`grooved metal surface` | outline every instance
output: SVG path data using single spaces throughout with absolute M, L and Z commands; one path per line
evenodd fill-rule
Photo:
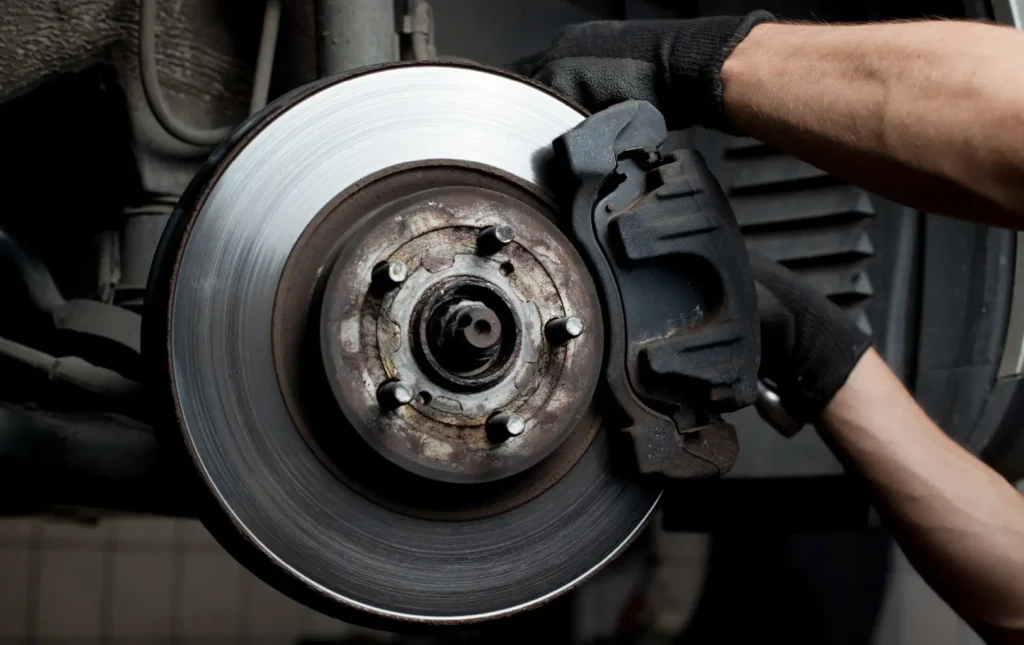
M 430 521 L 401 515 L 372 504 L 336 479 L 295 430 L 275 378 L 270 327 L 278 279 L 291 250 L 306 227 L 341 190 L 374 172 L 399 164 L 432 159 L 452 159 L 490 166 L 541 187 L 552 141 L 584 117 L 572 107 L 529 84 L 478 69 L 419 65 L 369 72 L 327 86 L 290 107 L 259 130 L 228 163 L 202 201 L 181 252 L 172 295 L 170 345 L 172 373 L 188 448 L 200 474 L 233 524 L 281 571 L 308 589 L 338 604 L 392 619 L 452 623 L 480 620 L 525 609 L 573 587 L 622 550 L 645 524 L 660 494 L 656 488 L 612 467 L 603 433 L 564 479 L 531 502 L 495 517 L 463 522 Z

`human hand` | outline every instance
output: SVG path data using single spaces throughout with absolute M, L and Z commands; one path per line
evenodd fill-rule
M 727 131 L 731 130 L 723 109 L 722 65 L 733 49 L 757 24 L 775 19 L 767 11 L 755 11 L 744 16 L 709 17 L 685 20 L 639 21 L 603 21 L 577 24 L 566 28 L 546 50 L 510 64 L 508 69 L 537 80 L 594 112 L 627 100 L 646 100 L 663 112 L 670 130 L 696 125 Z
M 799 422 L 815 422 L 845 382 L 861 357 L 871 345 L 871 337 L 858 328 L 850 317 L 788 269 L 765 257 L 752 253 L 750 259 L 756 285 L 761 326 L 761 363 L 759 375 L 779 396 L 786 411 Z

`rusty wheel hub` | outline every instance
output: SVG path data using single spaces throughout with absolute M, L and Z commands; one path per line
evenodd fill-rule
M 290 410 L 303 435 L 341 479 L 375 501 L 405 513 L 427 517 L 466 518 L 493 515 L 530 500 L 558 481 L 579 459 L 598 431 L 591 403 L 599 374 L 603 333 L 596 291 L 579 255 L 552 221 L 553 211 L 544 194 L 494 168 L 461 162 L 437 160 L 386 168 L 342 194 L 307 229 L 290 254 L 280 281 L 272 331 L 279 379 Z M 593 321 L 578 343 L 553 342 L 545 326 L 567 317 Z
M 326 284 L 320 316 L 320 345 L 328 381 L 342 411 L 367 443 L 400 468 L 434 480 L 463 483 L 495 481 L 519 473 L 549 456 L 578 424 L 589 404 L 599 375 L 602 328 L 596 291 L 579 255 L 551 220 L 551 208 L 537 195 L 487 169 L 441 164 L 384 173 L 370 190 L 394 198 L 379 206 L 341 247 Z M 550 343 L 544 332 L 546 323 L 569 316 L 591 321 L 586 342 Z M 516 435 L 488 432 L 487 420 L 495 415 L 515 413 L 526 426 Z M 351 221 L 352 201 L 361 201 L 358 191 L 326 214 L 325 220 Z M 402 280 L 374 280 L 374 273 L 404 266 Z M 424 180 L 435 187 L 409 194 L 409 190 Z M 404 403 L 393 396 L 397 388 L 412 394 Z M 300 247 L 297 257 L 310 258 Z

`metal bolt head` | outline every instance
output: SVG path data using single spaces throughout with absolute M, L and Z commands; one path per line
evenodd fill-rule
M 526 421 L 521 415 L 513 413 L 502 413 L 494 413 L 487 421 L 486 427 L 488 435 L 493 441 L 500 442 L 522 434 L 526 428 Z
M 379 263 L 373 270 L 372 275 L 372 281 L 374 286 L 383 290 L 390 290 L 395 288 L 402 284 L 406 279 L 408 274 L 408 267 L 404 262 L 398 261 L 387 261 Z
M 545 326 L 545 333 L 549 341 L 556 344 L 560 344 L 565 343 L 582 335 L 584 328 L 582 320 L 574 316 L 570 316 L 551 319 Z
M 504 224 L 500 224 L 486 228 L 478 235 L 477 242 L 478 253 L 485 255 L 489 255 L 495 253 L 506 245 L 513 241 L 515 237 L 515 231 L 512 226 Z
M 378 389 L 377 394 L 378 403 L 384 409 L 391 410 L 409 404 L 413 399 L 413 393 L 407 386 L 400 381 L 395 380 L 383 383 Z

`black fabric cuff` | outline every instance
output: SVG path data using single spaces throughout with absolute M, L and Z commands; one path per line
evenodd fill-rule
M 735 49 L 747 36 L 754 27 L 763 23 L 777 21 L 773 14 L 764 10 L 756 10 L 744 16 L 733 18 L 734 22 L 731 30 L 723 30 L 723 40 L 715 50 L 707 75 L 709 84 L 705 91 L 710 98 L 705 111 L 696 115 L 695 121 L 698 125 L 730 134 L 736 134 L 725 113 L 724 98 L 724 86 L 722 78 L 722 69 L 725 62 Z
M 815 377 L 817 380 L 813 389 L 803 392 L 796 415 L 808 422 L 814 423 L 819 420 L 824 410 L 846 382 L 858 362 L 872 345 L 870 337 L 863 335 L 854 337 L 854 344 L 848 348 L 848 352 L 843 362 L 825 365 Z

